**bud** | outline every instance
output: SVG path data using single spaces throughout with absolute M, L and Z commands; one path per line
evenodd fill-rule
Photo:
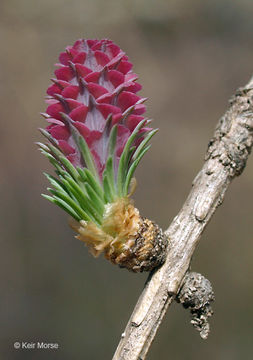
M 70 225 L 78 233 L 77 238 L 85 242 L 94 256 L 104 253 L 105 257 L 114 263 L 133 271 L 150 270 L 164 261 L 167 244 L 167 240 L 158 226 L 149 220 L 142 218 L 129 197 L 135 185 L 134 173 L 141 159 L 150 147 L 149 141 L 157 131 L 149 127 L 150 120 L 144 117 L 145 107 L 143 103 L 146 99 L 135 94 L 141 89 L 141 85 L 136 81 L 138 77 L 132 70 L 132 65 L 123 51 L 110 40 L 82 40 L 76 41 L 72 47 L 68 46 L 65 52 L 60 54 L 52 85 L 47 90 L 47 99 L 48 107 L 43 115 L 49 124 L 46 129 L 40 129 L 48 141 L 47 145 L 39 143 L 42 153 L 46 155 L 55 168 L 57 177 L 45 174 L 54 188 L 48 189 L 52 195 L 42 195 L 64 209 L 71 217 Z

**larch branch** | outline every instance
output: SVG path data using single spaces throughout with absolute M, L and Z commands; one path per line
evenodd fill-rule
M 169 227 L 166 232 L 169 243 L 169 248 L 166 260 L 163 266 L 150 274 L 143 291 L 137 303 L 119 343 L 118 347 L 112 360 L 136 360 L 144 359 L 166 312 L 179 290 L 180 286 L 189 267 L 192 256 L 202 233 L 218 206 L 222 204 L 225 193 L 231 181 L 237 176 L 241 174 L 245 166 L 253 144 L 253 77 L 246 86 L 238 90 L 231 100 L 229 109 L 219 121 L 213 137 L 209 142 L 204 165 L 194 180 L 191 191 L 182 208 Z

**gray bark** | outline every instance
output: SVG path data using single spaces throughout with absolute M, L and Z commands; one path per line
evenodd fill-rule
M 137 303 L 119 343 L 118 347 L 112 360 L 136 360 L 144 359 L 168 308 L 177 295 L 185 275 L 189 267 L 192 256 L 202 233 L 218 206 L 222 204 L 225 193 L 230 183 L 234 178 L 242 173 L 253 144 L 253 77 L 244 88 L 239 89 L 231 100 L 229 109 L 219 121 L 213 137 L 209 143 L 203 167 L 194 179 L 191 191 L 182 208 L 169 227 L 166 232 L 169 243 L 167 258 L 163 266 L 150 274 L 143 291 Z

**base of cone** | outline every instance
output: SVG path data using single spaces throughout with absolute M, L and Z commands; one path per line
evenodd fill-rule
M 168 240 L 159 227 L 153 222 L 145 218 L 141 218 L 138 231 L 134 238 L 131 239 L 132 243 L 132 246 L 125 249 L 120 255 L 115 257 L 113 253 L 107 255 L 105 252 L 105 257 L 113 263 L 118 265 L 122 268 L 126 268 L 131 271 L 135 272 L 150 271 L 155 268 L 163 264 L 165 260 L 167 251 L 168 244 Z
M 80 240 L 85 242 L 93 255 L 97 257 L 103 252 L 106 258 L 113 263 L 134 272 L 150 271 L 164 262 L 168 245 L 168 240 L 158 225 L 151 221 L 140 216 L 138 209 L 133 206 L 133 202 L 128 198 L 122 198 L 111 204 L 107 205 L 103 223 L 101 227 L 91 222 L 71 220 L 70 226 L 79 234 L 76 237 Z

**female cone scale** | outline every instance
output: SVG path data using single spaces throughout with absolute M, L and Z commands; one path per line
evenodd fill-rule
M 135 183 L 134 172 L 141 159 L 150 147 L 148 143 L 157 130 L 147 127 L 150 121 L 144 117 L 145 107 L 143 103 L 146 99 L 135 94 L 142 88 L 136 81 L 138 77 L 132 70 L 132 65 L 123 51 L 110 40 L 88 40 L 80 39 L 72 46 L 68 46 L 65 52 L 60 54 L 52 85 L 47 90 L 47 111 L 42 114 L 49 124 L 46 129 L 39 129 L 48 140 L 47 144 L 38 143 L 42 153 L 46 155 L 55 168 L 57 177 L 45 174 L 54 188 L 48 189 L 52 195 L 42 195 L 64 209 L 71 217 L 70 225 L 78 233 L 77 238 L 85 242 L 95 257 L 103 252 L 106 258 L 112 262 L 135 272 L 142 271 L 149 271 L 164 262 L 168 241 L 160 228 L 153 222 L 140 216 L 139 212 L 134 206 L 130 196 Z

